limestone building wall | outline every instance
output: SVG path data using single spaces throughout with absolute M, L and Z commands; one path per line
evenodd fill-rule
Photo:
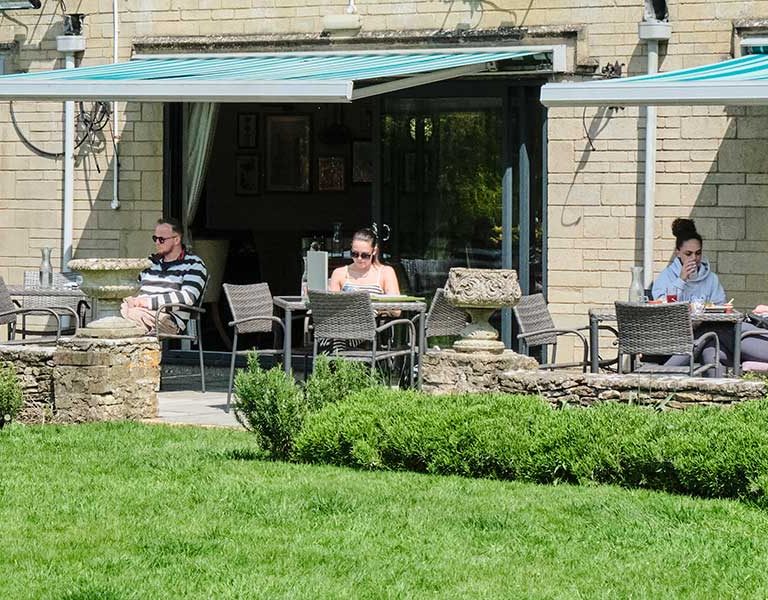
M 559 325 L 585 324 L 587 308 L 625 297 L 630 266 L 641 262 L 644 120 L 639 109 L 620 110 L 568 108 L 549 111 L 549 295 Z M 670 223 L 675 216 L 693 216 L 706 240 L 705 250 L 737 305 L 745 308 L 768 298 L 768 285 L 761 270 L 768 257 L 768 157 L 764 151 L 768 109 L 735 107 L 659 108 L 655 271 L 662 269 L 671 256 Z M 646 69 L 646 49 L 636 35 L 645 0 L 498 0 L 493 3 L 465 1 L 361 2 L 356 2 L 365 32 L 392 30 L 453 30 L 462 22 L 474 29 L 491 29 L 505 23 L 537 30 L 570 28 L 579 33 L 569 55 L 569 67 L 579 72 L 562 78 L 579 80 L 610 62 L 623 63 L 631 75 Z M 149 248 L 148 233 L 162 209 L 162 104 L 120 104 L 120 211 L 110 209 L 113 154 L 109 130 L 100 149 L 80 152 L 76 169 L 75 252 L 78 256 L 144 255 Z M 120 60 L 130 59 L 133 45 L 149 37 L 206 36 L 212 41 L 228 35 L 320 34 L 324 15 L 344 13 L 347 1 L 279 0 L 139 0 L 120 3 Z M 21 281 L 22 270 L 38 266 L 41 246 L 54 246 L 54 260 L 60 257 L 62 161 L 36 155 L 25 147 L 11 123 L 8 102 L 0 102 L 0 275 L 13 284 Z M 672 40 L 661 48 L 660 69 L 666 71 L 730 58 L 738 35 L 760 30 L 759 19 L 768 19 L 768 1 L 719 1 L 669 0 Z M 41 70 L 62 66 L 55 48 L 55 36 L 62 32 L 58 1 L 44 0 L 43 9 L 0 13 L 0 50 L 11 70 Z M 54 153 L 61 148 L 62 103 L 18 102 L 13 104 L 20 129 L 36 144 Z M 100 64 L 112 61 L 112 1 L 82 0 L 68 9 L 86 13 L 87 47 L 81 65 Z M 584 128 L 591 133 L 592 150 Z

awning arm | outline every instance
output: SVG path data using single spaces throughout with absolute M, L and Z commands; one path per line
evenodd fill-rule
M 355 89 L 352 95 L 352 100 L 356 100 L 382 94 L 423 85 L 430 83 L 452 79 L 465 75 L 477 73 L 487 70 L 487 63 L 478 63 L 480 64 L 469 65 L 401 78 L 396 80 Z

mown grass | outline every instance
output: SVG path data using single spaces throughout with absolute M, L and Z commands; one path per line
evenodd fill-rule
M 768 513 L 735 501 L 705 500 L 604 486 L 546 486 L 408 473 L 362 472 L 339 468 L 263 461 L 251 434 L 234 431 L 127 424 L 100 424 L 85 426 L 10 427 L 0 432 L 0 597 L 17 599 L 232 598 L 659 598 L 765 597 L 768 593 Z

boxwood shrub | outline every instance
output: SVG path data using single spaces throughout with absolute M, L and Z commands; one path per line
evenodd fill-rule
M 378 388 L 353 395 L 308 417 L 295 442 L 294 457 L 300 461 L 327 463 L 370 469 L 391 469 L 548 483 L 606 483 L 717 498 L 738 498 L 768 505 L 768 401 L 752 401 L 731 409 L 701 408 L 677 412 L 657 412 L 644 408 L 608 403 L 588 409 L 554 410 L 538 398 L 504 395 L 469 395 L 435 396 Z

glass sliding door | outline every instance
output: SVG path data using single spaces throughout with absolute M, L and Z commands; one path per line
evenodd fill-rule
M 537 100 L 538 86 L 514 86 L 498 82 L 462 82 L 462 84 L 426 86 L 410 96 L 388 96 L 382 100 L 380 121 L 381 157 L 379 214 L 376 220 L 388 226 L 389 239 L 384 243 L 384 251 L 398 272 L 403 286 L 412 294 L 430 296 L 445 283 L 449 269 L 454 266 L 489 268 L 511 267 L 518 270 L 524 292 L 531 293 L 542 290 L 543 211 L 542 132 L 543 110 Z M 505 340 L 509 345 L 513 337 L 509 317 L 505 314 L 503 331 Z

